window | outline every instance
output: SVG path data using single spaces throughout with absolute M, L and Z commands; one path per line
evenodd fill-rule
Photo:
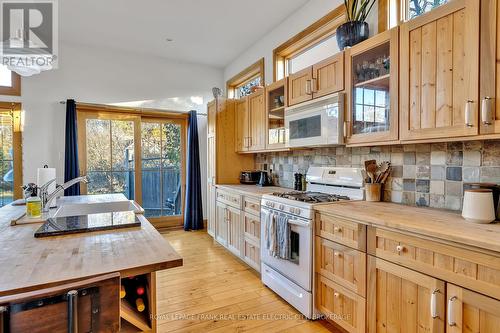
M 91 194 L 122 193 L 128 198 L 136 201 L 145 209 L 145 214 L 156 227 L 176 226 L 182 224 L 185 186 L 186 132 L 187 119 L 185 115 L 154 111 L 138 111 L 125 108 L 113 109 L 106 107 L 90 106 L 81 104 L 77 106 L 78 112 L 80 167 L 81 173 L 89 176 L 90 182 L 82 186 L 83 193 Z
M 449 1 L 447 0 L 403 0 L 406 1 L 406 8 L 408 8 L 406 15 L 406 19 L 412 19 L 418 16 L 430 11 L 435 8 Z
M 20 76 L 15 73 L 10 71 L 6 66 L 0 64 L 0 95 L 20 96 L 20 87 L 21 83 Z
M 8 204 L 14 200 L 22 197 L 22 189 L 21 191 L 22 180 L 21 131 L 21 111 L 20 104 L 16 103 L 4 103 L 0 102 L 0 207 Z
M 290 74 L 298 71 L 333 55 L 339 51 L 337 45 L 335 33 L 338 26 L 345 22 L 345 10 L 344 5 L 341 5 L 307 28 L 273 50 L 274 78 L 275 82 Z
M 226 89 L 228 98 L 240 98 L 249 95 L 251 92 L 252 87 L 256 86 L 265 85 L 264 66 L 264 58 L 262 58 L 256 62 L 245 69 L 236 75 L 226 82 Z
M 335 33 L 324 40 L 300 53 L 295 56 L 290 58 L 286 60 L 287 64 L 288 74 L 292 74 L 297 72 L 318 62 L 325 59 L 334 54 L 338 53 L 339 51 Z

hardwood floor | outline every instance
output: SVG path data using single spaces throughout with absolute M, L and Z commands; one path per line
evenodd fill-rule
M 294 309 L 273 292 L 262 284 L 258 275 L 245 264 L 219 245 L 205 232 L 186 232 L 178 230 L 164 233 L 165 237 L 184 259 L 184 266 L 157 273 L 158 297 L 158 314 L 159 332 L 301 332 L 340 332 L 327 322 L 306 320 Z

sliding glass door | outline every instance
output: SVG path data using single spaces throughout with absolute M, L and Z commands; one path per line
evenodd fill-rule
M 146 217 L 158 227 L 176 226 L 182 224 L 183 218 L 185 191 L 186 129 L 186 119 L 181 119 L 156 116 L 149 116 L 111 112 L 101 112 L 78 110 L 80 172 L 89 176 L 90 182 L 82 187 L 82 192 L 88 194 L 122 193 L 129 199 L 133 199 L 144 208 Z

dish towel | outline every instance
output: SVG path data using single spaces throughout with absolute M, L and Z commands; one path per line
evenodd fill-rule
M 282 215 L 277 218 L 277 230 L 276 235 L 277 233 L 278 253 L 278 257 L 282 259 L 289 260 L 291 259 L 290 236 L 291 230 L 288 220 L 289 220 L 287 216 Z
M 265 224 L 266 226 L 265 230 L 266 248 L 269 252 L 269 255 L 276 257 L 278 252 L 277 235 L 276 221 L 276 217 L 274 213 L 268 213 L 266 216 Z

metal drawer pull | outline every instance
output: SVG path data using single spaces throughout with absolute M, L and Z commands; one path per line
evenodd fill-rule
M 311 89 L 313 93 L 316 93 L 317 91 L 317 79 L 313 78 L 311 82 L 312 82 L 312 89 Z
M 468 127 L 472 127 L 474 126 L 473 111 L 472 107 L 473 108 L 472 104 L 475 102 L 471 100 L 467 100 L 466 102 L 465 109 L 465 125 Z
M 481 118 L 483 125 L 488 126 L 493 124 L 492 108 L 492 104 L 493 98 L 487 96 L 482 100 L 481 111 Z
M 400 245 L 396 246 L 396 251 L 399 252 L 399 253 L 404 251 L 404 246 Z
M 72 290 L 68 292 L 67 291 L 68 303 L 68 309 L 67 307 L 68 315 L 68 332 L 71 333 L 77 333 L 78 331 L 78 309 L 77 305 L 78 301 L 78 291 L 76 290 Z
M 458 299 L 457 298 L 456 296 L 452 296 L 448 301 L 447 317 L 448 325 L 451 326 L 456 326 L 456 322 L 454 321 L 452 317 L 453 315 L 453 302 Z
M 432 293 L 431 295 L 430 306 L 431 312 L 431 316 L 433 319 L 438 318 L 437 307 L 437 295 L 440 291 L 439 289 L 435 289 Z
M 312 87 L 311 80 L 306 80 L 306 89 L 305 91 L 307 95 L 312 95 Z

